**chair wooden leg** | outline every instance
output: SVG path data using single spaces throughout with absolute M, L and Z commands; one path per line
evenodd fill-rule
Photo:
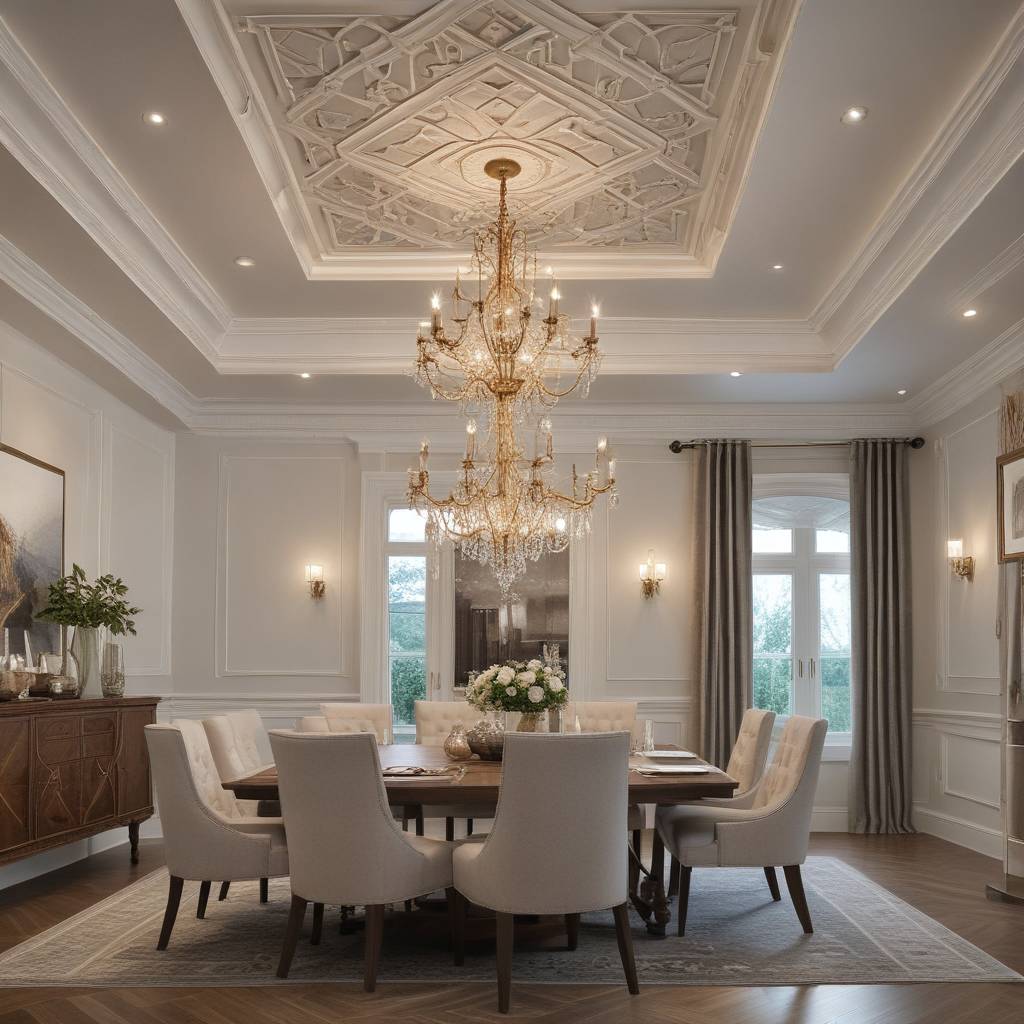
M 267 904 L 269 897 L 269 882 L 267 878 L 260 878 L 260 904 Z
M 315 902 L 313 906 L 313 922 L 310 945 L 319 945 L 321 941 L 324 911 L 324 904 Z
M 447 842 L 453 842 L 455 837 L 455 819 L 452 817 L 446 817 L 445 822 L 445 827 L 446 833 L 445 837 Z
M 425 832 L 424 827 L 424 815 L 422 805 L 416 807 L 415 834 L 420 837 L 424 836 Z
M 510 999 L 512 964 L 512 960 L 514 941 L 514 915 L 498 912 L 496 916 L 496 935 L 498 1002 L 499 1013 L 508 1013 L 510 1008 Z
M 465 922 L 466 910 L 465 901 L 461 894 L 454 888 L 447 888 L 446 893 L 449 909 L 453 961 L 456 966 L 463 966 L 464 960 Z
M 802 880 L 800 865 L 788 865 L 783 868 L 788 888 L 799 920 L 806 934 L 813 934 L 813 928 Z
M 211 888 L 211 881 L 203 881 L 201 882 L 196 914 L 197 919 L 204 919 L 208 903 L 209 896 Z
M 223 881 L 221 884 L 218 896 L 218 901 L 222 901 L 226 900 L 229 891 L 230 883 L 229 881 Z
M 613 908 L 619 952 L 627 982 L 628 991 L 634 995 L 639 993 L 638 983 L 631 932 L 629 923 L 628 906 L 625 902 Z
M 777 902 L 781 900 L 781 894 L 778 882 L 776 870 L 775 866 L 765 866 L 764 871 L 773 901 Z
M 171 875 L 170 879 L 168 897 L 165 913 L 157 947 L 161 951 L 166 949 L 174 926 L 182 894 L 184 879 Z
M 567 935 L 567 946 L 569 950 L 576 950 L 578 946 L 580 919 L 580 914 L 565 914 L 565 920 Z
M 376 981 L 381 951 L 385 906 L 381 904 L 366 907 L 364 967 L 364 992 L 374 992 L 376 985 Z
M 308 901 L 294 894 L 293 895 L 277 972 L 277 976 L 282 979 L 287 978 L 303 924 Z
M 473 831 L 474 823 L 474 818 L 467 818 L 466 821 L 467 836 L 472 835 Z
M 679 889 L 680 869 L 680 865 L 673 855 L 670 860 L 669 883 L 667 896 L 669 900 L 673 899 L 677 894 Z
M 691 866 L 681 865 L 680 870 L 677 914 L 678 922 L 677 933 L 681 938 L 685 933 L 692 870 Z

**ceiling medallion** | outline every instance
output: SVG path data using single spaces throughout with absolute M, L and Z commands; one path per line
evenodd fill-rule
M 597 325 L 598 309 L 593 307 L 588 336 L 576 340 L 569 336 L 570 319 L 559 312 L 560 295 L 552 272 L 547 317 L 539 316 L 544 302 L 536 295 L 537 256 L 528 249 L 526 234 L 509 215 L 507 199 L 508 180 L 520 174 L 520 163 L 504 156 L 487 161 L 483 171 L 500 183 L 498 218 L 475 234 L 468 284 L 458 273 L 451 297 L 451 335 L 443 320 L 440 296 L 434 295 L 431 321 L 419 330 L 414 376 L 436 398 L 458 403 L 466 418 L 467 442 L 457 485 L 445 498 L 430 493 L 429 441 L 422 441 L 418 468 L 409 468 L 409 504 L 427 513 L 426 535 L 434 551 L 444 543 L 457 544 L 463 554 L 492 567 L 504 595 L 509 594 L 514 583 L 542 553 L 564 551 L 571 539 L 589 533 L 594 498 L 607 491 L 611 505 L 615 503 L 615 462 L 603 437 L 598 442 L 594 469 L 580 477 L 573 465 L 570 488 L 563 493 L 553 485 L 554 455 L 551 419 L 546 414 L 560 399 L 579 389 L 585 395 L 599 368 Z M 526 443 L 519 434 L 533 432 L 533 456 L 526 458 Z

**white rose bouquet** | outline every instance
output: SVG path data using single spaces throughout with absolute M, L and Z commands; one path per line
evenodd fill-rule
M 466 698 L 469 703 L 483 711 L 495 711 L 537 713 L 564 706 L 568 698 L 564 672 L 561 668 L 548 666 L 536 658 L 528 662 L 508 662 L 502 665 L 493 665 L 478 675 L 467 688 Z

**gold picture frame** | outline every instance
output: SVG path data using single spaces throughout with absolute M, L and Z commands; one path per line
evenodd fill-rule
M 997 457 L 997 511 L 998 563 L 1024 561 L 1024 447 Z

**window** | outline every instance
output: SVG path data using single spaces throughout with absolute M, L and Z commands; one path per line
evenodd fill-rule
M 423 516 L 406 508 L 393 508 L 388 511 L 386 566 L 387 581 L 387 664 L 396 741 L 414 730 L 414 701 L 427 697 L 426 589 L 427 579 L 426 552 Z
M 828 718 L 830 741 L 851 729 L 851 623 L 849 545 L 849 506 L 847 500 L 810 495 L 755 498 L 753 510 L 754 705 L 785 716 L 793 713 Z

